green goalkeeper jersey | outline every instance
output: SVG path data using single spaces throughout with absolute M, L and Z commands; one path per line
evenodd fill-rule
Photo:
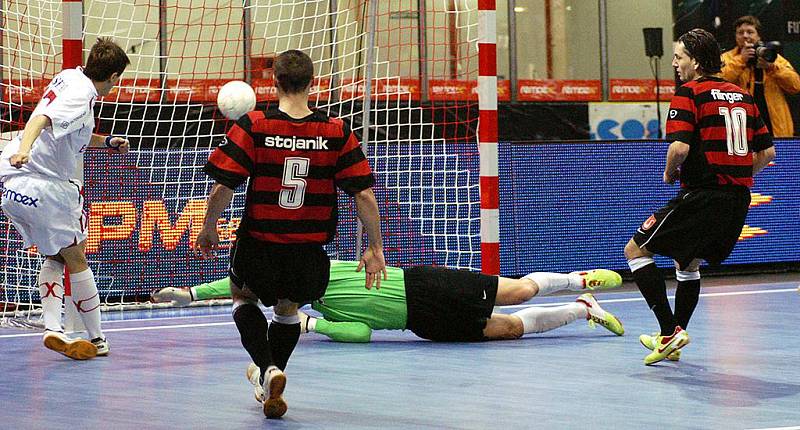
M 404 274 L 402 268 L 386 267 L 388 279 L 382 280 L 380 289 L 366 290 L 365 285 L 365 271 L 355 272 L 359 262 L 331 260 L 330 280 L 325 294 L 321 300 L 312 303 L 312 308 L 321 313 L 324 318 L 317 321 L 315 331 L 339 342 L 369 342 L 372 329 L 406 329 L 407 313 Z M 198 285 L 191 288 L 193 300 L 202 300 L 230 297 L 229 278 L 224 278 L 213 282 Z
M 198 285 L 191 288 L 192 300 L 207 300 L 221 298 L 231 298 L 230 289 L 230 281 L 228 277 L 208 283 Z
M 358 261 L 345 261 L 331 260 L 331 278 L 324 296 L 318 301 L 310 305 L 330 322 L 361 322 L 376 330 L 388 329 L 392 330 L 405 329 L 407 316 L 406 303 L 406 290 L 403 270 L 395 267 L 385 267 L 389 279 L 381 280 L 381 289 L 367 290 L 364 286 L 366 279 L 366 271 L 356 272 Z M 193 300 L 204 300 L 230 297 L 230 286 L 228 277 L 216 281 L 192 287 Z
M 333 322 L 361 322 L 373 329 L 405 329 L 407 318 L 406 296 L 405 292 L 404 273 L 402 269 L 391 267 L 386 267 L 388 279 L 382 280 L 380 290 L 373 287 L 370 291 L 365 288 L 366 271 L 356 272 L 358 262 L 331 260 L 330 280 L 325 294 L 321 300 L 312 303 L 312 308 L 322 314 L 326 320 Z

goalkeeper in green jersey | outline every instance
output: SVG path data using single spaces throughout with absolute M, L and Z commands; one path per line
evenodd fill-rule
M 331 261 L 329 285 L 324 296 L 310 306 L 323 315 L 321 319 L 301 313 L 301 331 L 323 334 L 335 341 L 348 342 L 369 342 L 372 330 L 393 329 L 410 330 L 419 337 L 435 341 L 474 341 L 518 338 L 528 333 L 540 333 L 560 327 L 580 319 L 588 320 L 590 325 L 599 324 L 618 336 L 624 334 L 624 328 L 615 316 L 601 308 L 593 296 L 586 290 L 614 288 L 621 286 L 621 277 L 615 272 L 603 269 L 565 274 L 536 272 L 519 279 L 514 279 L 438 267 L 419 266 L 406 269 L 387 267 L 388 279 L 382 281 L 381 290 L 364 288 L 365 272 L 355 272 L 358 262 L 342 261 Z M 230 297 L 229 280 L 225 278 L 217 281 L 188 288 L 164 288 L 152 294 L 155 302 L 171 302 L 184 307 L 193 301 Z M 518 305 L 538 295 L 547 295 L 561 290 L 584 291 L 573 303 L 555 307 L 530 307 L 511 314 L 493 313 L 494 305 Z

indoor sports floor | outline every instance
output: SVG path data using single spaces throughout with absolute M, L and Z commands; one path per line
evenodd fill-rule
M 583 321 L 540 335 L 530 335 L 520 340 L 482 343 L 438 344 L 420 340 L 407 332 L 375 332 L 371 344 L 339 344 L 315 334 L 302 337 L 287 370 L 288 413 L 282 420 L 265 420 L 244 374 L 249 361 L 226 307 L 106 313 L 104 327 L 111 344 L 111 355 L 79 363 L 43 348 L 40 333 L 0 328 L 0 428 L 152 429 L 411 428 L 461 429 L 560 428 L 643 429 L 761 429 L 800 426 L 800 338 L 797 334 L 799 297 L 796 278 L 755 277 L 709 279 L 689 329 L 692 343 L 684 349 L 681 361 L 646 367 L 641 363 L 646 351 L 638 342 L 638 334 L 654 331 L 655 319 L 636 290 L 597 294 L 604 307 L 620 317 L 628 333 L 619 338 L 599 327 L 593 331 Z M 572 295 L 533 299 L 536 304 L 563 303 Z

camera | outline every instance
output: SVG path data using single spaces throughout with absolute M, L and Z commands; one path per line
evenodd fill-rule
M 758 58 L 763 58 L 766 62 L 772 63 L 776 60 L 780 50 L 781 50 L 781 43 L 777 41 L 772 41 L 768 42 L 758 41 L 753 47 L 755 50 L 756 55 L 748 61 L 748 65 L 754 66 L 757 62 Z

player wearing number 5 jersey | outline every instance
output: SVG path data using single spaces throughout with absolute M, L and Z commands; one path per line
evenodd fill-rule
M 775 156 L 772 139 L 751 96 L 740 88 L 718 77 L 721 65 L 718 45 L 712 34 L 696 28 L 680 36 L 675 48 L 673 66 L 685 84 L 678 89 L 671 102 L 667 124 L 667 139 L 673 141 L 668 149 L 663 181 L 669 184 L 680 179 L 681 189 L 677 196 L 647 219 L 638 229 L 625 248 L 625 255 L 639 289 L 659 322 L 661 332 L 655 336 L 641 335 L 640 342 L 652 352 L 644 358 L 645 364 L 653 364 L 667 358 L 678 360 L 680 349 L 690 341 L 686 329 L 699 298 L 700 282 L 699 266 L 702 259 L 711 264 L 720 264 L 731 253 L 741 232 L 750 202 L 749 187 L 753 186 L 753 176 L 764 168 Z M 674 314 L 667 300 L 665 283 L 652 258 L 655 254 L 671 257 L 675 261 L 677 284 Z
M 313 62 L 301 51 L 292 50 L 279 54 L 273 68 L 279 99 L 278 109 L 270 112 L 252 112 L 239 119 L 228 131 L 226 140 L 211 155 L 204 171 L 216 181 L 211 191 L 204 224 L 196 243 L 196 249 L 206 257 L 218 243 L 216 224 L 221 212 L 230 203 L 234 190 L 249 178 L 244 215 L 231 254 L 229 275 L 233 307 L 233 318 L 240 333 L 242 343 L 261 372 L 260 380 L 266 394 L 263 405 L 265 416 L 272 418 L 281 417 L 288 409 L 282 395 L 287 380 L 283 372 L 300 335 L 298 305 L 322 298 L 328 284 L 330 261 L 323 247 L 335 234 L 337 222 L 337 187 L 354 197 L 358 214 L 368 235 L 369 245 L 357 268 L 366 270 L 365 288 L 380 287 L 381 275 L 386 276 L 377 204 L 371 188 L 374 181 L 370 167 L 354 134 L 342 120 L 309 110 L 308 99 L 313 77 Z M 258 299 L 266 306 L 275 306 L 273 321 L 269 324 L 257 304 Z

